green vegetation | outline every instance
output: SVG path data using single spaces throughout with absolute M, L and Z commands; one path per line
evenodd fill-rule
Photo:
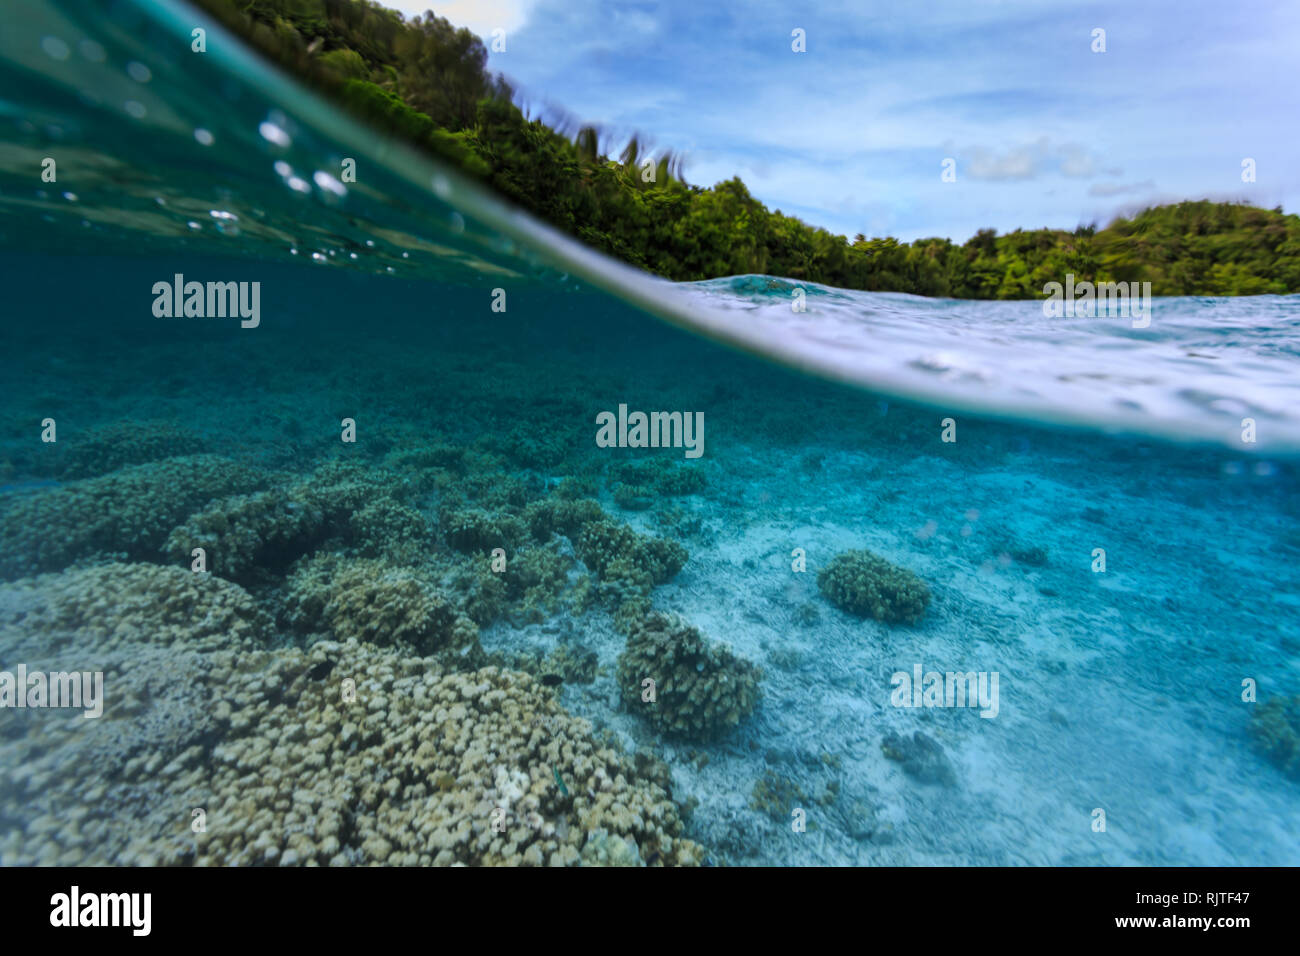
M 1153 208 L 1100 230 L 1090 225 L 1071 231 L 1041 229 L 1001 235 L 986 229 L 961 245 L 939 237 L 908 242 L 858 235 L 852 242 L 763 206 L 737 177 L 705 189 L 682 182 L 674 156 L 644 157 L 635 139 L 616 161 L 600 153 L 598 133 L 585 127 L 571 138 L 520 112 L 505 81 L 486 72 L 487 49 L 475 35 L 431 14 L 409 21 L 369 0 L 199 0 L 200 4 L 277 62 L 306 78 L 364 121 L 428 151 L 541 218 L 602 252 L 676 281 L 760 273 L 848 288 L 977 299 L 1041 298 L 1043 285 L 1072 273 L 1078 281 L 1150 281 L 1154 295 L 1232 295 L 1300 292 L 1300 216 L 1236 204 L 1198 201 Z

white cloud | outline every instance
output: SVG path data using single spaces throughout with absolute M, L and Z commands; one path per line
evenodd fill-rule
M 419 16 L 431 8 L 435 14 L 448 20 L 455 26 L 466 27 L 483 38 L 488 38 L 492 30 L 500 27 L 507 32 L 507 50 L 509 46 L 509 34 L 523 27 L 538 0 L 439 0 L 435 3 L 428 0 L 383 0 L 383 5 L 401 12 L 409 19 Z
M 1110 184 L 1098 183 L 1091 186 L 1088 192 L 1089 196 L 1105 198 L 1134 193 L 1151 192 L 1157 187 L 1153 180 L 1146 180 L 1141 182 L 1126 184 Z

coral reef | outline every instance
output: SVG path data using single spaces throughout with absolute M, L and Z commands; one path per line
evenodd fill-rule
M 650 489 L 644 486 L 618 483 L 611 489 L 616 506 L 624 510 L 647 510 L 653 505 L 653 495 Z
M 630 757 L 593 736 L 589 722 L 566 715 L 529 677 L 489 668 L 467 673 L 442 673 L 431 660 L 405 657 L 350 642 L 249 653 L 182 654 L 149 672 L 166 680 L 156 695 L 143 694 L 139 685 L 151 679 L 137 669 L 117 668 L 108 675 L 117 693 L 144 700 L 145 711 L 127 724 L 109 714 L 99 721 L 40 719 L 0 740 L 0 761 L 16 770 L 0 803 L 0 818 L 23 821 L 0 834 L 0 865 L 72 863 L 166 865 L 458 865 L 699 864 L 703 850 L 681 836 L 683 825 L 669 794 Z M 104 765 L 107 750 L 112 773 L 87 773 Z M 35 801 L 46 810 L 37 816 L 23 809 Z M 182 686 L 179 699 L 164 692 Z
M 581 861 L 583 866 L 636 867 L 644 866 L 635 842 L 624 837 L 612 836 L 602 827 L 589 834 L 581 852 Z
M 560 644 L 547 655 L 545 659 L 531 668 L 522 668 L 535 674 L 542 684 L 550 686 L 568 683 L 590 684 L 595 678 L 598 666 L 598 659 L 595 652 L 585 647 Z
M 486 553 L 496 548 L 513 549 L 523 540 L 525 533 L 523 521 L 511 515 L 490 512 L 480 509 L 444 510 L 440 515 L 439 523 L 447 544 L 454 549 L 466 553 Z
M 269 640 L 271 621 L 242 587 L 217 577 L 180 568 L 146 564 L 111 563 L 23 579 L 0 586 L 0 644 L 8 655 L 45 654 L 82 634 L 90 636 L 98 650 L 110 650 L 124 643 L 184 646 L 188 650 L 262 646 Z
M 59 474 L 66 479 L 76 479 L 102 475 L 126 466 L 146 463 L 166 458 L 196 454 L 205 450 L 203 439 L 188 430 L 168 422 L 116 421 L 92 427 L 80 435 L 64 432 L 58 446 L 63 453 Z
M 555 533 L 573 539 L 585 524 L 605 518 L 605 513 L 597 501 L 587 498 L 570 499 L 559 497 L 552 497 L 530 503 L 524 510 L 523 518 L 536 541 L 547 542 Z
M 922 617 L 930 599 L 930 592 L 924 581 L 910 571 L 896 566 L 866 549 L 839 554 L 818 573 L 817 584 L 823 595 L 841 609 L 858 616 L 869 617 L 889 623 L 916 623 Z
M 106 475 L 7 499 L 0 508 L 0 577 L 9 578 L 56 570 L 97 554 L 123 554 L 132 558 L 156 558 L 171 529 L 214 498 L 255 491 L 267 480 L 261 472 L 225 458 L 199 454 L 126 467 Z
M 680 463 L 661 457 L 652 457 L 645 459 L 622 462 L 610 469 L 614 487 L 620 484 L 631 487 L 644 489 L 646 494 L 667 497 L 697 494 L 708 484 L 703 471 L 698 463 Z
M 485 626 L 505 613 L 510 604 L 503 575 L 492 571 L 489 560 L 480 556 L 474 556 L 455 569 L 446 581 L 445 590 L 459 599 L 462 612 L 477 624 Z
M 506 570 L 503 574 L 508 596 L 521 604 L 521 610 L 527 619 L 539 621 L 557 609 L 561 594 L 568 584 L 568 575 L 574 559 L 554 546 L 526 548 L 509 560 Z
M 617 662 L 617 681 L 624 701 L 634 711 L 642 714 L 663 734 L 704 741 L 728 732 L 753 713 L 758 703 L 761 672 L 753 663 L 736 656 L 725 646 L 708 641 L 697 629 L 661 614 L 648 614 L 631 626 L 626 648 Z M 656 701 L 643 702 L 643 680 L 654 679 Z
M 280 617 L 288 626 L 300 632 L 327 632 L 341 638 L 351 637 L 381 646 L 392 646 L 404 652 L 424 655 L 445 649 L 459 650 L 477 643 L 477 628 L 472 620 L 458 613 L 454 605 L 416 570 L 373 559 L 348 559 L 326 554 L 301 563 L 289 577 Z
M 628 525 L 601 518 L 583 525 L 575 546 L 579 558 L 603 580 L 642 575 L 654 585 L 662 584 L 676 575 L 684 565 L 688 557 L 686 550 L 679 544 L 669 539 L 647 537 L 639 534 Z
M 281 569 L 302 554 L 322 535 L 325 519 L 319 508 L 293 499 L 284 491 L 274 490 L 220 499 L 192 515 L 169 534 L 162 550 L 174 561 L 188 565 L 194 548 L 204 548 L 209 572 L 238 581 L 245 581 L 261 571 Z
M 779 823 L 788 823 L 791 819 L 791 813 L 795 808 L 806 807 L 809 798 L 796 783 L 784 776 L 769 771 L 764 777 L 756 781 L 751 791 L 750 806 L 763 813 L 770 819 Z
M 519 442 L 504 450 L 439 446 L 389 454 L 377 468 L 358 456 L 330 460 L 304 475 L 265 471 L 212 455 L 164 458 L 55 487 L 10 494 L 0 505 L 0 575 L 18 579 L 0 585 L 0 645 L 34 666 L 56 654 L 105 673 L 105 716 L 93 721 L 63 712 L 26 712 L 0 738 L 0 759 L 18 768 L 0 802 L 0 819 L 16 822 L 0 836 L 0 864 L 406 864 L 693 865 L 703 861 L 703 849 L 686 839 L 665 764 L 644 753 L 632 757 L 559 707 L 552 686 L 593 683 L 600 659 L 590 648 L 562 642 L 519 663 L 529 674 L 484 665 L 513 658 L 481 649 L 477 628 L 498 619 L 537 621 L 600 597 L 629 624 L 649 609 L 649 592 L 678 572 L 688 557 L 682 546 L 610 520 L 592 494 L 593 480 L 507 472 L 509 459 L 542 468 L 555 450 Z M 755 707 L 757 670 L 697 636 L 664 631 L 636 645 L 648 661 L 655 639 L 674 649 L 680 674 L 666 678 L 667 731 L 709 736 L 736 724 Z M 117 450 L 127 460 L 186 446 L 184 436 L 146 429 L 137 447 Z M 91 471 L 118 465 L 110 430 L 77 467 Z M 205 549 L 207 572 L 191 571 L 192 550 Z M 490 550 L 504 547 L 507 565 L 495 574 Z M 437 534 L 424 514 L 437 503 Z
M 347 534 L 350 542 L 360 555 L 370 557 L 385 557 L 395 561 L 413 562 L 430 543 L 429 523 L 420 512 L 391 498 L 381 497 L 367 504 L 352 514 L 349 520 Z
M 172 560 L 187 562 L 194 547 L 204 547 L 210 571 L 241 581 L 270 572 L 276 573 L 329 538 L 361 555 L 413 561 L 428 542 L 428 524 L 422 513 L 400 502 L 413 488 L 391 472 L 364 468 L 353 462 L 337 460 L 326 463 L 302 481 L 250 495 L 237 495 L 214 501 L 173 530 L 163 548 Z

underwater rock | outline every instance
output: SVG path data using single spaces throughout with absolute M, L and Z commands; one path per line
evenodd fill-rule
M 861 617 L 869 617 L 889 623 L 915 623 L 920 620 L 930 600 L 930 592 L 924 581 L 910 571 L 896 566 L 868 550 L 857 550 L 839 554 L 818 573 L 817 584 L 823 595 L 842 610 Z
M 703 741 L 707 741 L 728 732 L 753 713 L 758 704 L 761 672 L 754 664 L 733 654 L 728 648 L 705 639 L 698 630 L 659 613 L 641 617 L 630 629 L 627 645 L 617 662 L 617 679 L 622 697 L 631 710 L 644 716 L 661 734 Z M 643 701 L 644 680 L 653 679 L 656 699 L 652 702 Z
M 922 783 L 952 786 L 957 782 L 956 774 L 941 745 L 922 731 L 917 731 L 909 738 L 890 731 L 882 741 L 882 751 L 887 758 L 900 763 L 905 772 Z
M 195 455 L 126 467 L 112 473 L 10 499 L 0 506 L 0 579 L 57 570 L 97 553 L 122 554 L 132 558 L 157 558 L 169 532 L 188 516 L 215 498 L 251 492 L 265 484 L 266 476 L 260 471 L 218 456 Z

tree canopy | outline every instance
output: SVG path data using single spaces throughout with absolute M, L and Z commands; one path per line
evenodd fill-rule
M 704 189 L 682 181 L 674 155 L 643 156 L 635 139 L 616 160 L 601 153 L 597 131 L 587 127 L 570 136 L 524 114 L 512 101 L 510 85 L 487 71 L 487 51 L 479 37 L 430 13 L 410 20 L 369 0 L 198 0 L 250 43 L 316 86 L 364 121 L 435 155 L 539 217 L 601 251 L 669 279 L 686 281 L 758 272 L 847 288 L 969 299 L 1037 298 L 1049 281 L 1150 281 L 1154 295 L 1235 295 L 1300 292 L 1300 216 L 1241 204 L 1192 201 L 1150 208 L 1100 229 L 1016 231 L 1003 235 L 984 229 L 961 245 L 946 239 L 845 238 L 766 208 L 737 177 Z

